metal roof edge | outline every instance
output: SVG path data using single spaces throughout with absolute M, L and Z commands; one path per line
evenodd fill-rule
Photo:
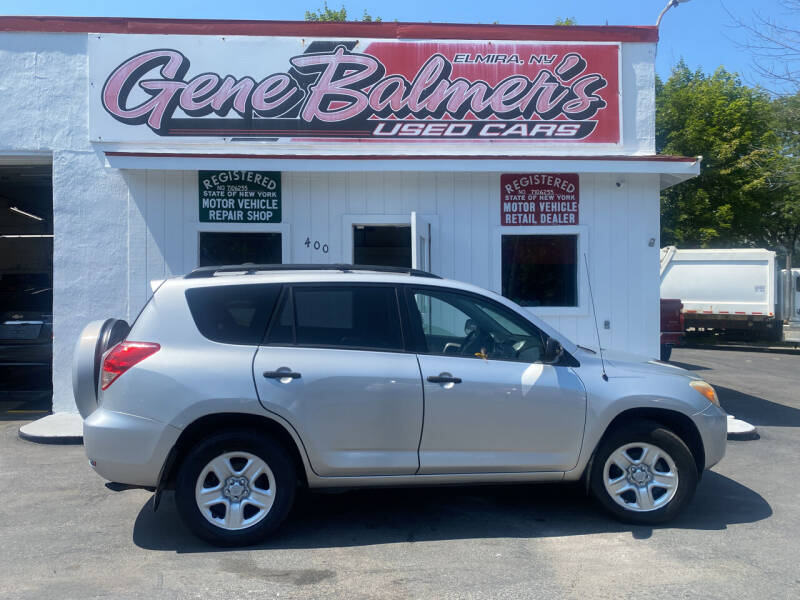
M 628 42 L 657 43 L 659 34 L 656 26 L 584 26 L 479 24 L 392 22 L 315 22 L 293 21 L 240 20 L 165 19 L 122 17 L 11 16 L 0 16 L 0 32 L 100 33 L 202 35 L 358 37 L 396 39 L 441 39 L 541 41 Z

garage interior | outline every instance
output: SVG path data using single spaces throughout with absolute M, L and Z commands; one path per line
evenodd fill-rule
M 34 417 L 49 413 L 52 405 L 52 316 L 53 286 L 53 227 L 52 168 L 50 164 L 26 164 L 14 165 L 2 164 L 0 168 L 0 419 L 19 419 L 24 414 Z

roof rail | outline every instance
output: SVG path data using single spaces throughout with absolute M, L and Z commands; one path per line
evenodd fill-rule
M 387 266 L 341 264 L 261 264 L 245 263 L 240 265 L 228 265 L 222 266 L 200 267 L 193 270 L 183 278 L 189 279 L 213 277 L 218 274 L 231 273 L 255 274 L 260 272 L 279 271 L 338 271 L 342 272 L 363 271 L 370 271 L 380 273 L 405 274 L 413 276 L 441 279 L 441 277 L 432 273 L 412 268 Z

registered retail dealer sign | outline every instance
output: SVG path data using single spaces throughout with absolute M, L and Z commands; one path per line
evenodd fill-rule
M 560 225 L 577 225 L 579 221 L 579 174 L 561 174 L 536 173 L 532 174 L 501 174 L 501 226 Z
M 281 223 L 281 172 L 244 171 L 198 171 L 199 204 L 199 222 L 238 223 Z

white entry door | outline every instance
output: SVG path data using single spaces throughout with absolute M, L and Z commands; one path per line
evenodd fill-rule
M 419 269 L 425 271 L 431 271 L 431 232 L 432 228 L 431 223 L 428 219 L 420 216 L 414 211 L 411 215 L 412 260 L 412 268 Z

